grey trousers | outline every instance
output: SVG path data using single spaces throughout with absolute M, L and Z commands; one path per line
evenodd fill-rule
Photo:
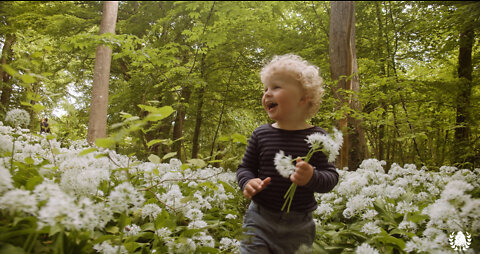
M 311 249 L 316 234 L 315 225 L 311 212 L 302 213 L 296 212 L 276 212 L 266 209 L 252 201 L 246 212 L 243 223 L 243 227 L 245 231 L 245 238 L 241 241 L 240 250 L 242 254 L 294 254 L 303 244 L 302 250 L 305 246 Z

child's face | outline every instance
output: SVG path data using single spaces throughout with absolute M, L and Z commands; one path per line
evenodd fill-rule
M 269 117 L 279 123 L 294 123 L 297 121 L 305 121 L 307 105 L 304 91 L 299 81 L 295 79 L 288 74 L 284 73 L 278 73 L 271 76 L 264 84 L 264 94 L 262 98 L 262 104 Z

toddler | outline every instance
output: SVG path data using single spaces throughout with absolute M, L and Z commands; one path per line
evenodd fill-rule
M 333 164 L 329 163 L 325 154 L 318 152 L 314 154 L 308 163 L 304 162 L 300 157 L 306 155 L 310 148 L 305 140 L 308 135 L 318 132 L 327 134 L 322 128 L 313 126 L 307 122 L 318 110 L 323 93 L 322 80 L 318 72 L 318 67 L 312 65 L 297 55 L 288 54 L 280 56 L 275 56 L 272 61 L 265 65 L 260 72 L 261 80 L 264 85 L 264 94 L 262 98 L 263 108 L 274 123 L 263 125 L 255 129 L 249 139 L 246 151 L 236 173 L 238 182 L 244 196 L 252 200 L 245 214 L 243 226 L 246 230 L 246 238 L 241 242 L 240 253 L 268 253 L 283 254 L 294 253 L 302 246 L 311 248 L 315 237 L 316 230 L 312 215 L 317 206 L 314 196 L 314 192 L 326 193 L 334 188 L 338 181 L 338 175 Z M 275 168 L 274 161 L 275 154 L 281 150 L 296 159 L 296 171 L 291 175 L 290 179 L 282 177 Z M 280 211 L 284 202 L 284 195 L 292 183 L 298 184 L 289 213 Z

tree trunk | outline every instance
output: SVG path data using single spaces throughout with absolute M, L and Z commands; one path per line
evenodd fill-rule
M 1 94 L 0 100 L 1 106 L 1 111 L 7 112 L 9 108 L 9 103 L 12 91 L 12 87 L 10 83 L 11 76 L 7 72 L 0 68 L 0 80 L 1 84 L 0 88 Z M 10 63 L 12 58 L 13 52 L 12 47 L 16 39 L 15 34 L 6 34 L 5 42 L 2 49 L 2 53 L 1 57 L 0 62 L 3 65 Z
M 178 106 L 176 110 L 177 113 L 174 121 L 173 134 L 173 140 L 177 140 L 183 137 L 183 126 L 185 118 L 186 112 L 186 105 L 188 105 L 190 99 L 191 91 L 190 84 L 186 84 L 180 93 Z M 176 156 L 177 158 L 186 161 L 186 154 L 182 157 L 183 140 L 175 142 L 172 146 L 172 151 L 177 152 Z
M 110 71 L 112 50 L 109 46 L 101 45 L 97 47 L 95 62 L 91 104 L 89 118 L 87 139 L 90 144 L 93 144 L 97 138 L 107 137 L 107 119 L 108 97 L 108 91 Z M 105 1 L 103 5 L 103 11 L 100 29 L 100 35 L 106 33 L 114 34 L 118 9 L 118 1 Z
M 352 91 L 354 94 L 359 92 L 359 85 L 358 68 L 356 59 L 354 3 L 350 1 L 344 2 L 331 2 L 330 31 L 330 44 L 329 48 L 330 60 L 330 65 L 332 80 L 338 81 L 335 93 L 339 100 L 338 109 L 347 104 L 352 109 L 356 111 L 360 110 L 360 104 L 356 95 L 348 95 L 348 93 L 339 93 L 338 90 L 343 89 L 347 91 Z M 347 167 L 351 170 L 355 170 L 362 161 L 367 155 L 366 141 L 364 131 L 361 125 L 361 120 L 353 118 L 348 114 L 338 121 L 339 129 L 344 132 L 344 143 L 340 152 L 339 168 Z
M 457 98 L 456 113 L 456 126 L 454 135 L 455 141 L 455 162 L 459 164 L 463 164 L 467 162 L 471 162 L 469 158 L 471 153 L 469 148 L 470 130 L 470 116 L 469 112 L 470 108 L 470 100 L 472 92 L 472 73 L 473 69 L 472 62 L 472 50 L 474 42 L 474 30 L 470 27 L 466 27 L 460 34 L 459 45 L 460 43 L 458 62 L 458 77 L 460 78 L 459 85 L 459 93 Z

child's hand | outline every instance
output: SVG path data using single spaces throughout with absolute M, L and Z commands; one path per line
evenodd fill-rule
M 270 177 L 265 178 L 267 179 L 261 180 L 260 178 L 256 178 L 249 180 L 245 187 L 243 191 L 243 195 L 249 199 L 250 199 L 259 192 L 261 191 L 270 183 L 271 179 Z
M 291 181 L 299 186 L 303 186 L 307 184 L 309 182 L 313 175 L 314 171 L 313 167 L 308 163 L 303 161 L 299 156 L 296 161 L 296 170 L 290 177 Z

